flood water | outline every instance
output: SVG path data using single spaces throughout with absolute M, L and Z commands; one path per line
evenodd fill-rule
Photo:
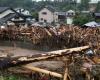
M 4 46 L 13 47 L 17 47 L 26 49 L 33 50 L 45 51 L 49 51 L 49 48 L 46 46 L 38 46 L 37 44 L 37 46 L 31 43 L 32 42 L 22 41 L 12 41 L 4 40 L 0 40 L 0 46 Z
M 42 48 L 38 46 L 39 47 L 34 46 L 31 42 L 17 41 L 4 41 L 0 40 L 0 54 L 9 54 L 7 53 L 14 54 L 16 56 L 24 56 L 38 54 L 44 53 L 47 51 Z

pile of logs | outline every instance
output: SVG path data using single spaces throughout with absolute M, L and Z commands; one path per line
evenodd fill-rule
M 93 45 L 96 49 L 100 49 L 99 47 L 100 45 L 100 28 L 82 28 L 75 26 L 62 26 L 58 28 L 53 27 L 55 28 L 51 27 L 30 27 L 26 28 L 22 27 L 10 27 L 5 29 L 1 29 L 0 32 L 0 39 L 18 40 L 20 40 L 29 41 L 33 43 L 33 45 L 40 46 L 46 46 L 50 49 L 55 48 L 55 49 L 68 48 L 80 46 L 89 45 Z

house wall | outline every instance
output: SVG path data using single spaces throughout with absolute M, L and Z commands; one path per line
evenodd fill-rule
M 54 13 L 45 8 L 43 9 L 39 12 L 39 22 L 45 22 L 45 19 L 47 23 L 52 23 L 54 20 Z M 48 13 L 46 14 L 41 14 L 44 12 Z
M 73 22 L 73 18 L 71 17 L 67 17 L 67 24 L 72 24 Z
M 9 14 L 9 13 L 13 13 L 13 11 L 11 10 L 8 10 L 4 11 L 4 12 L 0 14 L 0 18 L 2 18 Z
M 54 21 L 57 22 L 58 22 L 58 12 L 54 12 Z

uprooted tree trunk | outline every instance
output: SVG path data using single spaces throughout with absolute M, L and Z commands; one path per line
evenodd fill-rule
M 2 58 L 0 61 L 0 69 L 4 69 L 15 66 L 22 65 L 34 62 L 41 61 L 41 60 L 54 59 L 56 57 L 60 57 L 71 54 L 71 53 L 76 52 L 82 52 L 80 51 L 85 50 L 89 48 L 89 46 L 82 46 L 84 47 L 80 47 L 68 49 L 55 51 L 51 52 L 47 54 L 38 54 L 38 57 L 36 57 L 37 55 L 32 56 L 34 57 L 26 57 L 28 56 L 22 57 L 10 57 Z

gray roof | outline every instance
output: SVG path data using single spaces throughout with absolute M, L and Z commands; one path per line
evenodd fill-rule
M 66 15 L 66 12 L 58 12 L 58 15 Z
M 10 8 L 8 7 L 0 7 L 0 13 L 4 12 L 6 10 Z
M 5 23 L 12 18 L 16 16 L 16 14 L 15 13 L 11 13 L 6 16 L 0 19 L 0 25 L 3 25 L 1 24 Z
M 94 13 L 95 16 L 100 16 L 100 13 Z
M 45 6 L 45 8 L 46 8 L 52 12 L 55 12 L 56 11 L 54 7 L 50 6 Z
M 90 22 L 87 23 L 83 25 L 85 26 L 90 27 L 96 27 L 100 26 L 99 24 L 94 21 Z

